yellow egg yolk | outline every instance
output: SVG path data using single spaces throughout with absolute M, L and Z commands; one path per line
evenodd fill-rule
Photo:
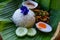
M 38 26 L 38 28 L 46 28 L 46 24 L 42 23 L 39 23 Z

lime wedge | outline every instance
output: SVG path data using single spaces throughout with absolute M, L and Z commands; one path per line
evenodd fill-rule
M 37 32 L 36 29 L 32 28 L 29 28 L 28 31 L 27 35 L 30 36 L 35 36 Z
M 22 27 L 18 27 L 16 30 L 16 35 L 20 37 L 25 36 L 26 35 L 28 31 L 27 28 Z

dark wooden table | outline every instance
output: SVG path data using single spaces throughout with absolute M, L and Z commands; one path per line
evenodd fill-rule
M 1 34 L 0 36 L 0 40 L 2 40 Z

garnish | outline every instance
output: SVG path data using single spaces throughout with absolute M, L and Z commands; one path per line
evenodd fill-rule
M 28 31 L 27 28 L 22 27 L 18 27 L 16 30 L 16 35 L 20 37 L 25 36 L 26 35 Z
M 21 8 L 21 13 L 23 13 L 23 15 L 27 15 L 29 11 L 29 9 L 25 6 L 21 6 L 20 10 Z
M 37 32 L 35 28 L 29 28 L 27 34 L 29 36 L 35 36 Z
M 49 13 L 46 11 L 41 10 L 37 9 L 34 9 L 36 10 L 32 10 L 35 12 L 36 16 L 35 15 L 36 19 L 36 22 L 40 22 L 41 21 L 47 23 L 49 23 L 50 17 L 49 18 Z

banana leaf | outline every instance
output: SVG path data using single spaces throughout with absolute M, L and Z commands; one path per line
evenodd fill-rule
M 15 33 L 15 31 L 17 27 L 15 25 L 10 19 L 16 9 L 20 7 L 20 5 L 22 2 L 22 0 L 7 0 L 3 1 L 0 1 L 0 33 L 3 39 L 4 40 L 50 40 L 54 33 L 55 33 L 58 23 L 60 20 L 59 16 L 60 18 L 60 10 L 59 9 L 60 7 L 56 6 L 58 5 L 58 1 L 60 0 L 56 1 L 58 0 L 34 0 L 39 3 L 40 7 L 44 10 L 45 10 L 49 11 L 50 15 L 50 23 L 49 23 L 52 27 L 53 28 L 52 32 L 48 33 L 44 33 L 39 31 L 40 30 L 37 30 L 37 34 L 33 37 L 26 36 L 22 37 L 17 37 Z M 55 6 L 55 4 L 56 4 L 56 5 Z M 35 26 L 34 25 L 34 27 L 35 27 Z
M 38 4 L 39 2 L 40 7 L 43 9 L 48 11 L 49 9 L 50 4 L 50 0 L 35 0 Z
M 60 10 L 60 1 L 59 3 L 60 0 L 52 0 L 51 3 L 51 9 L 56 10 Z

